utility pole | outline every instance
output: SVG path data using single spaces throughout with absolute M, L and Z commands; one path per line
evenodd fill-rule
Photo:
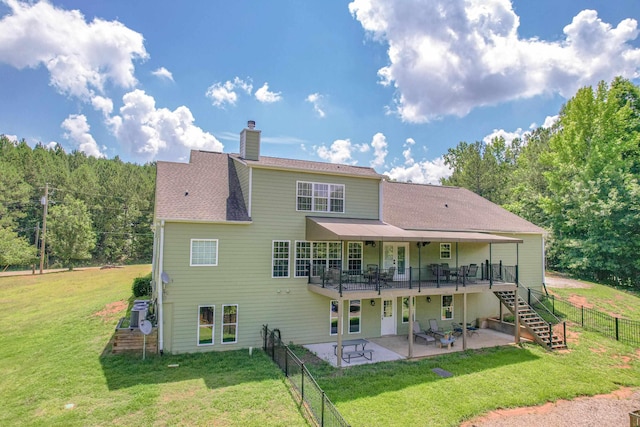
M 41 201 L 44 206 L 43 215 L 42 238 L 41 246 L 40 261 L 40 274 L 43 274 L 44 262 L 45 248 L 46 226 L 46 222 L 48 207 L 48 183 L 45 183 L 45 195 Z
M 36 254 L 39 248 L 39 238 L 40 226 L 39 222 L 38 222 L 35 228 L 36 236 L 35 238 Z M 32 274 L 35 274 L 35 261 L 32 265 Z

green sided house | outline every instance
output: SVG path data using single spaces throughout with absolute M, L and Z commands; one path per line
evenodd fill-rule
M 432 318 L 443 324 L 455 322 L 465 325 L 500 313 L 502 293 L 515 292 L 517 284 L 540 289 L 544 278 L 544 230 L 463 188 L 391 182 L 371 168 L 260 156 L 260 133 L 251 122 L 240 134 L 240 154 L 192 151 L 189 163 L 157 162 L 153 285 L 159 335 L 158 350 L 174 353 L 229 350 L 262 345 L 261 331 L 264 324 L 280 329 L 284 342 L 307 344 L 405 334 L 412 330 L 414 319 L 426 327 Z

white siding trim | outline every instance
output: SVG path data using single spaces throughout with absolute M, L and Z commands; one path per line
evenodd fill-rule
M 249 185 L 248 206 L 248 215 L 250 219 L 252 216 L 252 194 L 253 168 L 249 168 Z

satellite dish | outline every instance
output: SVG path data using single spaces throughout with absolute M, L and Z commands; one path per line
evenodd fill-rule
M 162 282 L 166 284 L 170 282 L 170 278 L 168 274 L 164 271 L 161 274 L 161 278 Z
M 145 335 L 149 335 L 151 333 L 152 329 L 152 323 L 148 320 L 144 319 L 146 320 L 142 320 L 139 324 L 139 328 L 141 332 Z

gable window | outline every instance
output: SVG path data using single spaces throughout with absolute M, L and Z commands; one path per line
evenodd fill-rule
M 297 181 L 297 196 L 296 209 L 300 211 L 325 212 L 344 213 L 344 204 L 345 190 L 344 185 L 339 184 L 320 183 Z
M 237 330 L 238 322 L 237 318 L 238 306 L 237 304 L 233 305 L 223 305 L 222 333 L 222 343 L 237 343 Z
M 296 241 L 296 259 L 295 261 L 296 269 L 295 273 L 296 277 L 306 277 L 307 273 L 307 266 L 311 264 L 311 275 L 316 277 L 321 275 L 323 271 L 325 271 L 330 268 L 342 268 L 342 242 L 314 242 Z
M 451 259 L 451 243 L 440 243 L 440 258 L 443 259 Z
M 361 300 L 349 300 L 349 333 L 361 333 L 360 327 L 361 321 Z
M 217 266 L 218 262 L 218 239 L 191 239 L 190 260 L 190 266 Z
M 358 272 L 355 274 L 360 274 L 362 271 L 362 242 L 349 242 L 347 251 L 348 263 L 347 269 L 351 272 Z
M 199 306 L 198 309 L 199 314 L 198 319 L 198 325 L 197 344 L 198 346 L 205 345 L 213 345 L 214 341 L 215 313 L 215 306 Z
M 454 312 L 453 299 L 453 295 L 442 295 L 441 314 L 441 320 L 449 320 L 453 319 Z
M 403 297 L 405 298 L 402 298 L 402 323 L 408 323 L 409 321 L 409 300 L 407 297 Z M 415 297 L 412 297 L 414 310 L 413 311 L 413 319 L 415 322 L 415 306 L 416 302 Z
M 289 277 L 289 255 L 290 241 L 273 241 L 272 246 L 272 278 L 284 278 Z

